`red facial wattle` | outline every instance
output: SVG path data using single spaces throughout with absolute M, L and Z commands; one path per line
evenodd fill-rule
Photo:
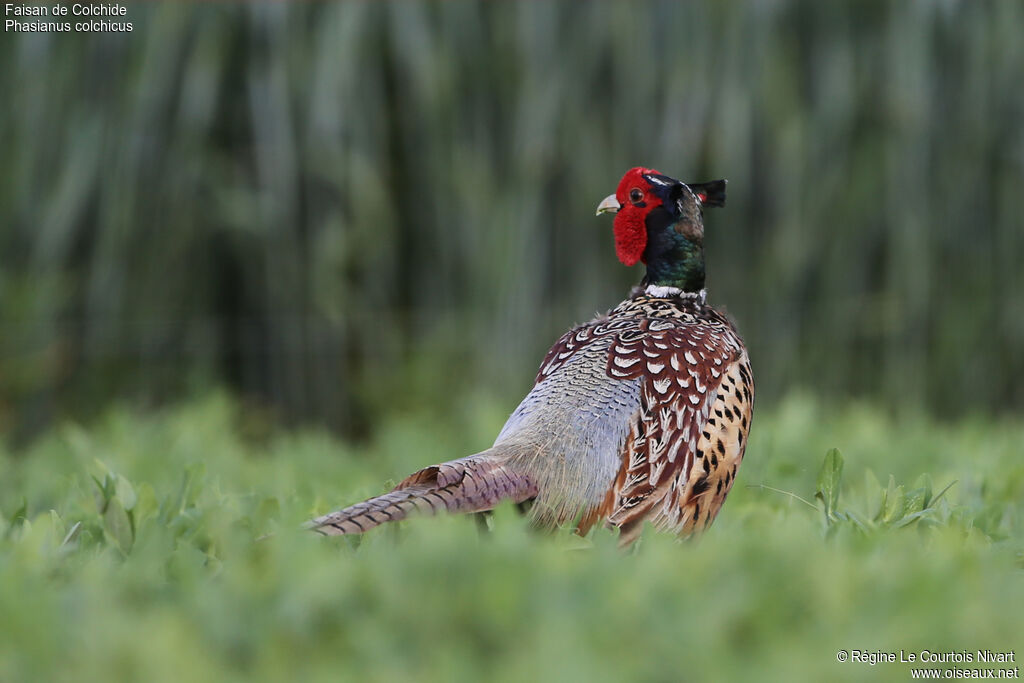
M 625 207 L 616 214 L 613 224 L 616 252 L 619 259 L 624 265 L 631 266 L 641 260 L 646 247 L 647 237 L 644 212 L 631 207 Z
M 619 260 L 627 266 L 631 266 L 642 260 L 647 242 L 646 216 L 653 209 L 663 203 L 651 190 L 650 184 L 643 176 L 649 174 L 659 174 L 655 170 L 637 167 L 628 171 L 621 180 L 616 192 L 616 198 L 620 207 L 613 222 L 616 250 Z M 630 194 L 633 189 L 639 189 L 643 195 L 640 207 L 630 200 Z

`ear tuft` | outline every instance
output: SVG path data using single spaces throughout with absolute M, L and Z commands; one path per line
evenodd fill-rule
M 688 186 L 696 195 L 704 207 L 722 207 L 725 205 L 727 180 L 723 179 L 702 183 L 687 184 Z

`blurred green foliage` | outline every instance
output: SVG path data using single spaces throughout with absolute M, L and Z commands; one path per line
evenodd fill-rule
M 225 681 L 278 680 L 441 681 L 892 680 L 909 678 L 906 664 L 837 664 L 836 650 L 954 650 L 983 648 L 1021 651 L 1024 475 L 1018 463 L 1022 426 L 970 420 L 948 425 L 922 419 L 896 422 L 874 409 L 824 410 L 816 400 L 795 397 L 760 415 L 740 479 L 715 525 L 699 542 L 682 543 L 648 529 L 635 552 L 623 553 L 605 529 L 581 539 L 566 532 L 549 535 L 531 532 L 511 507 L 498 509 L 486 534 L 467 518 L 422 518 L 377 530 L 360 540 L 325 538 L 298 529 L 308 516 L 383 490 L 381 482 L 456 453 L 480 449 L 503 421 L 503 408 L 481 397 L 446 413 L 397 416 L 363 449 L 318 430 L 252 432 L 249 410 L 222 395 L 157 412 L 109 411 L 90 429 L 66 423 L 20 452 L 0 451 L 0 681 Z M 923 475 L 950 489 L 937 501 L 894 491 Z M 812 503 L 816 490 L 833 502 L 827 523 L 824 505 Z M 880 523 L 864 526 L 850 520 L 876 516 Z
M 771 401 L 796 386 L 830 397 L 854 395 L 953 413 L 1024 408 L 1024 229 L 1024 40 L 1024 6 L 1014 2 L 783 2 L 752 3 L 474 3 L 129 4 L 132 34 L 7 34 L 0 44 L 0 148 L 0 430 L 35 431 L 58 415 L 96 410 L 113 396 L 162 401 L 213 381 L 356 434 L 396 404 L 441 401 L 469 386 L 492 385 L 509 398 L 523 394 L 545 349 L 567 327 L 615 304 L 641 275 L 614 262 L 609 221 L 593 218 L 594 207 L 630 165 L 648 165 L 684 179 L 730 178 L 728 207 L 707 218 L 711 299 L 734 313 L 749 344 L 762 400 Z

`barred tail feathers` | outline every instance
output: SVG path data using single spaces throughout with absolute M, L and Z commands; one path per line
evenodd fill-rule
M 480 454 L 428 467 L 411 475 L 390 492 L 315 519 L 309 524 L 312 529 L 326 535 L 359 534 L 385 523 L 404 519 L 413 513 L 434 514 L 440 511 L 466 513 L 490 510 L 506 499 L 519 503 L 537 496 L 537 487 L 529 477 L 513 471 L 508 467 L 506 458 L 486 451 Z

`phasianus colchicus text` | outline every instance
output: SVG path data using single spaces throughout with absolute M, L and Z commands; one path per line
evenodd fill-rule
M 355 534 L 416 513 L 489 511 L 503 501 L 534 501 L 531 511 L 539 524 L 551 526 L 574 521 L 579 533 L 586 533 L 597 521 L 619 530 L 624 544 L 633 542 L 647 519 L 659 528 L 687 535 L 710 526 L 735 480 L 752 419 L 754 388 L 747 350 L 729 318 L 706 304 L 702 208 L 725 205 L 725 180 L 688 185 L 649 169 L 633 168 L 624 175 L 615 194 L 600 202 L 597 214 L 613 212 L 617 256 L 628 266 L 643 260 L 648 272 L 640 286 L 610 312 L 564 334 L 549 351 L 537 374 L 535 385 L 507 421 L 492 447 L 480 453 L 429 467 L 412 474 L 390 492 L 313 520 L 311 527 L 325 534 Z

